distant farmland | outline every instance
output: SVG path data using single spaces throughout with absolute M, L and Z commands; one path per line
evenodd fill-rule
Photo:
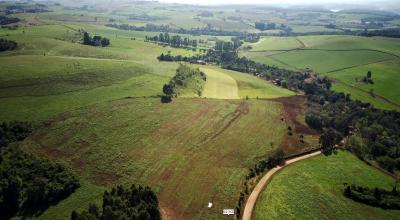
M 295 70 L 301 70 L 309 68 L 320 74 L 325 75 L 337 81 L 333 88 L 338 91 L 349 93 L 355 98 L 367 102 L 371 103 L 378 107 L 386 109 L 400 109 L 400 103 L 398 99 L 394 94 L 399 94 L 398 88 L 393 83 L 400 81 L 400 75 L 397 70 L 400 57 L 400 40 L 380 37 L 371 38 L 350 36 L 303 36 L 299 37 L 288 37 L 284 38 L 272 37 L 268 37 L 255 44 L 250 44 L 253 48 L 249 51 L 243 51 L 241 54 L 259 62 L 267 64 Z M 365 76 L 368 70 L 372 70 L 373 78 L 376 83 L 370 85 L 356 81 Z M 374 96 L 370 95 L 372 90 Z

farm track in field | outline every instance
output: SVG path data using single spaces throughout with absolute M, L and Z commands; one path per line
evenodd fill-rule
M 300 156 L 290 159 L 285 162 L 285 165 L 273 168 L 266 173 L 257 184 L 251 193 L 249 197 L 246 202 L 243 214 L 242 220 L 251 220 L 252 214 L 258 197 L 267 185 L 269 181 L 273 178 L 274 174 L 291 164 L 311 157 L 316 156 L 321 154 L 321 150 L 316 152 L 312 152 L 305 155 Z

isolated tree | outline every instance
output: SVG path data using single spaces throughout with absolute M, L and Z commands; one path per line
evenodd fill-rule
M 168 96 L 172 96 L 173 92 L 173 87 L 171 85 L 167 84 L 166 83 L 163 87 L 163 93 Z
M 158 38 L 160 42 L 164 42 L 165 40 L 163 33 L 160 33 L 159 36 L 159 38 Z
M 372 73 L 370 69 L 367 73 L 367 78 L 370 79 L 372 78 Z
M 330 128 L 328 129 L 323 131 L 323 132 L 320 137 L 319 142 L 321 146 L 322 150 L 322 151 L 325 155 L 329 155 L 333 152 L 334 148 L 334 146 L 340 142 L 341 138 L 341 135 L 335 130 Z
M 88 32 L 84 32 L 83 37 L 83 44 L 87 45 L 91 45 L 92 44 L 92 40 Z

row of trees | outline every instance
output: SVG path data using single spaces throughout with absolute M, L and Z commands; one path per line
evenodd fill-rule
M 282 69 L 277 67 L 264 64 L 257 63 L 245 57 L 239 57 L 237 51 L 238 50 L 223 50 L 224 46 L 220 46 L 216 45 L 216 49 L 209 49 L 206 53 L 190 57 L 187 57 L 179 55 L 178 56 L 166 55 L 157 58 L 161 61 L 174 61 L 178 62 L 182 61 L 187 62 L 195 62 L 201 60 L 205 62 L 219 65 L 223 68 L 247 73 L 261 77 L 267 80 L 272 80 L 276 81 L 278 85 L 295 91 L 302 90 L 304 85 L 303 82 L 306 79 L 312 76 L 308 73 L 296 73 L 290 70 Z M 230 44 L 228 43 L 220 44 L 218 45 L 233 45 L 232 41 Z
M 106 24 L 107 27 L 111 27 L 123 30 L 139 31 L 158 32 L 164 32 L 180 34 L 196 35 L 197 36 L 201 35 L 222 36 L 241 36 L 247 33 L 243 32 L 237 31 L 227 31 L 213 28 L 209 26 L 208 27 L 200 28 L 182 29 L 184 28 L 175 28 L 168 25 L 162 25 L 164 24 L 159 25 L 155 24 L 147 24 L 144 26 L 137 26 L 126 24 L 120 24 L 113 23 L 109 24 Z
M 108 38 L 102 37 L 97 35 L 92 38 L 88 32 L 83 32 L 83 43 L 84 45 L 99 46 L 105 47 L 109 45 L 110 44 L 110 40 Z
M 109 191 L 105 191 L 103 195 L 103 202 L 101 210 L 96 204 L 90 204 L 88 210 L 79 213 L 74 210 L 71 215 L 71 220 L 89 220 L 120 219 L 143 220 L 162 220 L 158 206 L 158 200 L 156 194 L 148 187 L 144 187 L 137 185 L 133 185 L 129 188 L 118 186 Z
M 17 43 L 16 42 L 5 39 L 0 38 L 0 52 L 9 50 L 13 50 L 17 47 Z
M 236 212 L 235 212 L 237 219 L 240 219 L 241 211 L 243 205 L 245 201 L 245 196 L 249 193 L 248 186 L 248 182 L 253 178 L 277 166 L 281 166 L 284 165 L 285 161 L 285 156 L 283 151 L 281 150 L 277 150 L 276 152 L 270 155 L 267 159 L 259 161 L 254 167 L 250 169 L 245 181 L 243 184 L 243 190 L 240 194 L 238 202 L 236 208 Z
M 400 28 L 391 28 L 389 29 L 371 30 L 364 30 L 364 31 L 359 33 L 358 35 L 362 36 L 371 37 L 376 36 L 380 36 L 396 38 L 400 38 Z
M 367 187 L 358 186 L 354 185 L 347 185 L 343 192 L 344 196 L 353 200 L 357 202 L 363 203 L 371 206 L 380 207 L 386 209 L 395 209 L 400 210 L 400 194 L 397 190 L 396 184 L 390 191 L 384 189 L 376 188 L 371 189 Z
M 168 45 L 174 47 L 188 47 L 197 48 L 198 42 L 197 44 L 197 40 L 192 40 L 187 37 L 182 37 L 178 35 L 175 35 L 171 36 L 167 33 L 159 33 L 161 34 L 152 37 L 146 36 L 145 35 L 145 40 L 147 41 L 151 41 L 160 43 Z
M 193 69 L 185 65 L 180 65 L 177 69 L 174 77 L 168 83 L 163 86 L 163 92 L 164 94 L 160 100 L 164 103 L 168 103 L 172 101 L 172 98 L 178 96 L 181 89 L 190 89 L 194 91 L 198 96 L 202 95 L 203 86 L 206 80 L 206 76 L 203 72 L 198 69 Z M 192 88 L 187 88 L 190 86 Z

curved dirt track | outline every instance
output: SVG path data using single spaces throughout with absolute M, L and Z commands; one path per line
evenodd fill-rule
M 246 202 L 243 214 L 242 220 L 251 220 L 253 210 L 258 197 L 268 182 L 273 176 L 276 172 L 291 164 L 311 157 L 316 156 L 321 154 L 321 151 L 317 151 L 312 153 L 311 153 L 293 158 L 286 161 L 285 165 L 278 167 L 276 167 L 268 171 L 257 184 L 251 193 L 249 197 Z

